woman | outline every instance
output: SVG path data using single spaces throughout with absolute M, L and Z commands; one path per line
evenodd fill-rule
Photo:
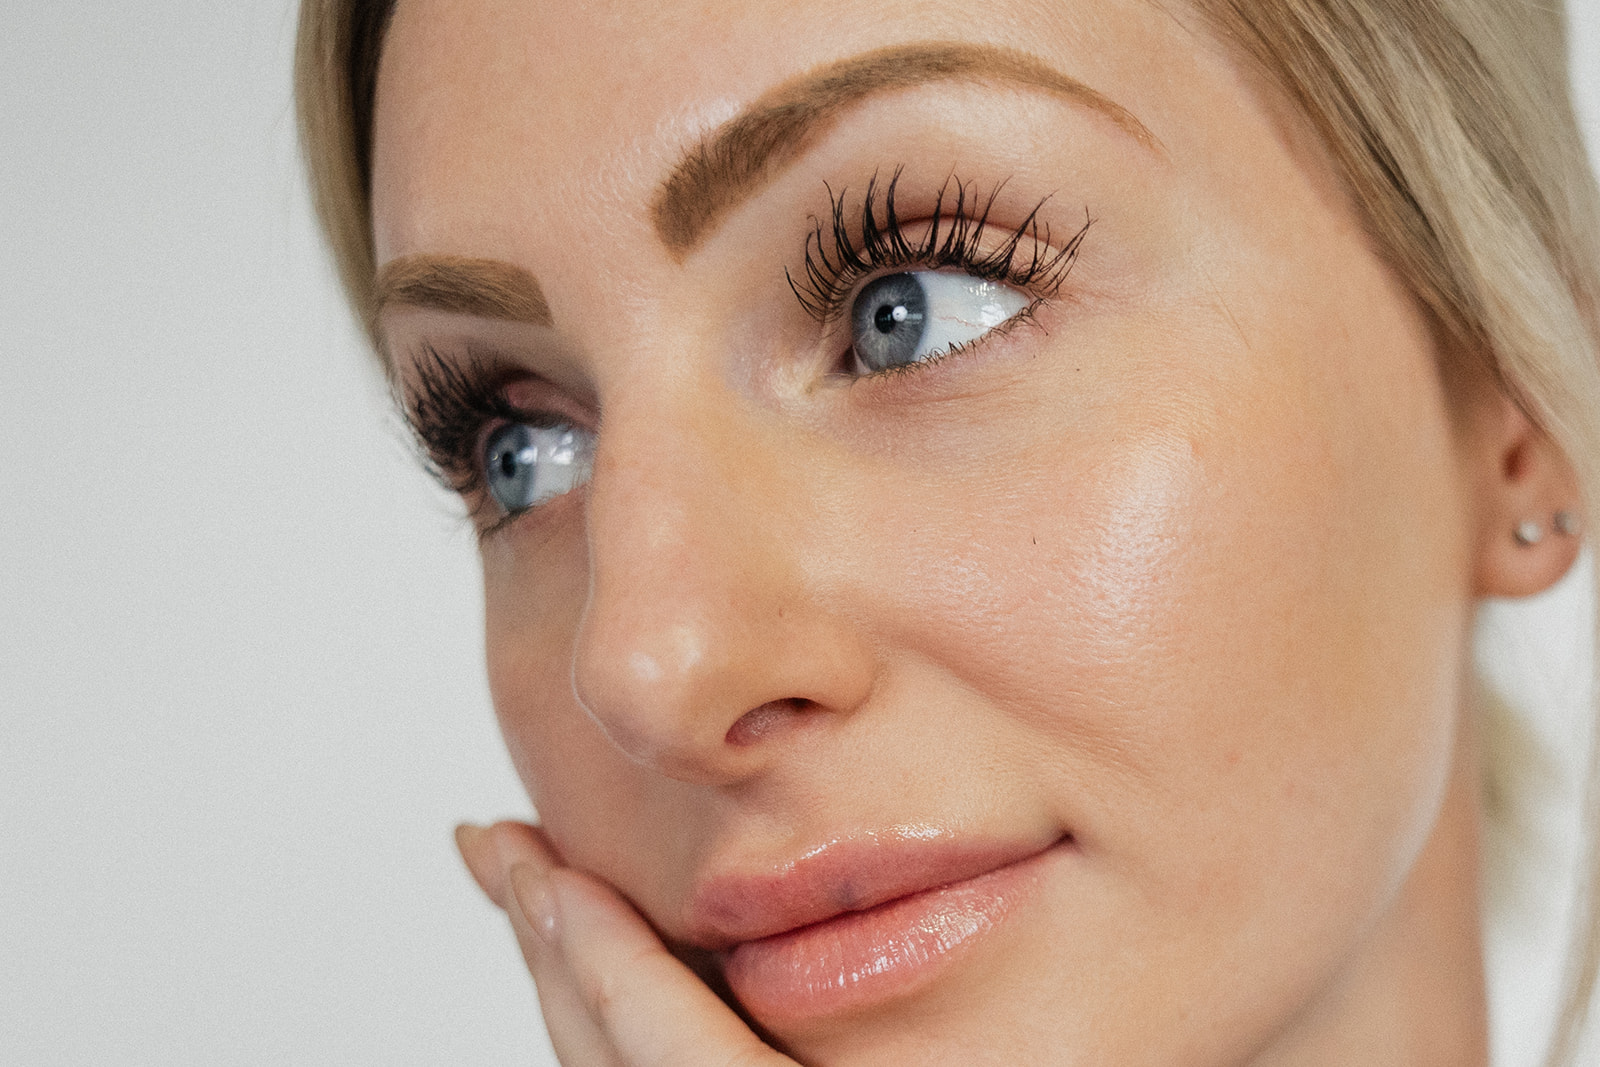
M 1483 764 L 1470 695 L 1469 629 L 1477 599 L 1544 590 L 1571 567 L 1600 470 L 1596 206 L 1566 100 L 1556 16 L 1504 0 L 1309 0 L 1269 4 L 1116 0 L 679 5 L 318 0 L 303 12 L 299 90 L 320 208 L 344 276 L 434 465 L 463 498 L 482 539 L 489 675 L 501 726 L 542 825 L 463 829 L 461 851 L 484 891 L 511 916 L 562 1063 L 1474 1064 L 1487 1059 L 1478 902 Z M 1568 1055 L 1595 966 L 1584 935 L 1558 1060 Z

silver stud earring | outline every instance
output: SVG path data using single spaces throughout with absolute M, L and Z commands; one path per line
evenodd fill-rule
M 1575 515 L 1569 511 L 1563 510 L 1555 513 L 1553 522 L 1554 528 L 1557 532 L 1565 536 L 1576 536 L 1578 532 L 1578 522 Z
M 1540 524 L 1531 520 L 1521 522 L 1515 529 L 1514 536 L 1517 543 L 1524 547 L 1530 547 L 1538 544 L 1543 540 L 1544 532 Z

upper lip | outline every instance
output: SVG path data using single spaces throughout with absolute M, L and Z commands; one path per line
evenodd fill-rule
M 743 865 L 709 875 L 698 882 L 686 905 L 685 924 L 689 943 L 717 951 L 825 921 L 845 913 L 864 910 L 906 896 L 971 879 L 1035 856 L 1067 839 L 1067 835 L 1043 841 L 1004 841 L 964 838 L 941 830 L 920 827 L 868 832 L 833 838 L 784 861 Z

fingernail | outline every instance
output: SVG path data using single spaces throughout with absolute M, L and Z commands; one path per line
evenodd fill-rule
M 559 940 L 559 908 L 546 876 L 541 878 L 532 865 L 523 863 L 513 867 L 509 874 L 513 895 L 527 922 L 547 945 L 555 946 Z
M 458 849 L 464 856 L 470 850 L 474 848 L 486 831 L 484 827 L 469 823 L 462 823 L 455 828 L 454 834 Z
M 490 873 L 483 864 L 481 842 L 487 831 L 482 827 L 471 824 L 461 824 L 455 828 L 455 841 L 460 855 L 469 873 L 482 891 L 493 900 L 494 896 L 492 883 L 488 877 Z

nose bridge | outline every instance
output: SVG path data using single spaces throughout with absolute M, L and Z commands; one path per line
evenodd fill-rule
M 731 392 L 674 383 L 647 399 L 607 409 L 588 500 L 590 590 L 573 657 L 573 684 L 578 700 L 618 747 L 634 759 L 680 779 L 715 780 L 749 764 L 749 754 L 730 739 L 730 730 L 746 713 L 781 702 L 841 708 L 865 697 L 860 656 L 849 654 L 845 632 L 812 601 L 799 557 L 805 524 L 795 494 L 802 493 L 793 437 Z

